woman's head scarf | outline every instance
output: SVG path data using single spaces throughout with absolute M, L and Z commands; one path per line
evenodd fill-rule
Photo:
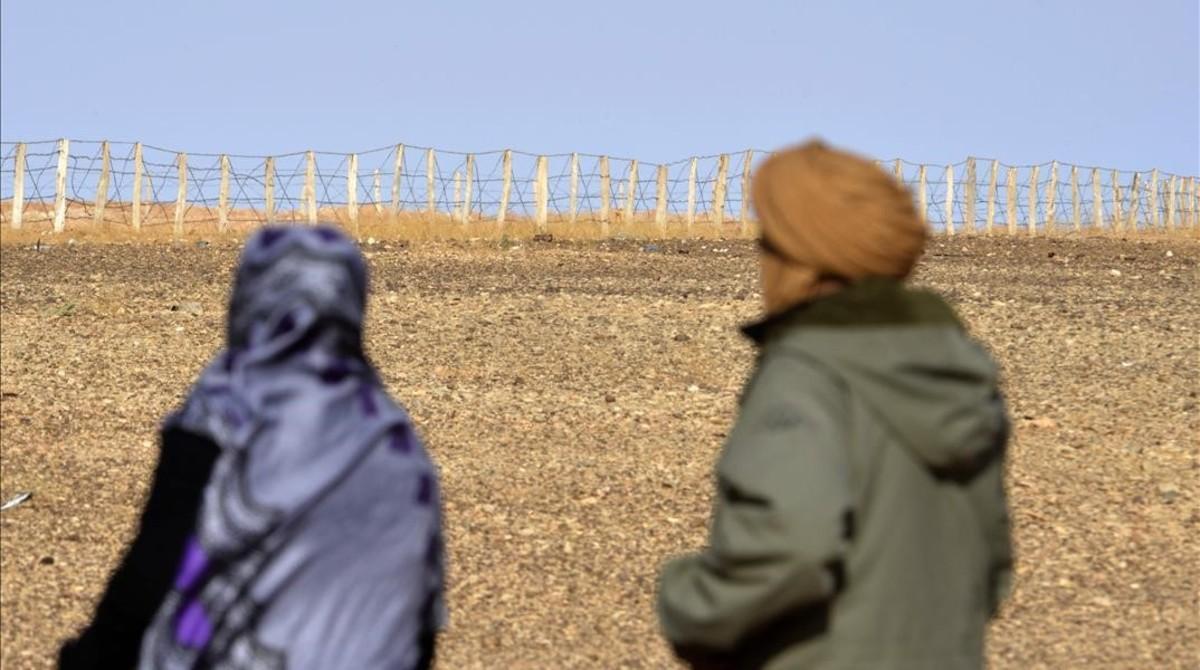
M 247 242 L 238 266 L 229 307 L 227 345 L 206 368 L 181 406 L 163 424 L 164 448 L 171 448 L 171 436 L 184 431 L 213 441 L 221 451 L 173 589 L 144 638 L 141 665 L 145 668 L 179 668 L 209 665 L 252 668 L 295 667 L 298 660 L 324 659 L 355 667 L 373 667 L 378 655 L 388 653 L 395 667 L 410 667 L 423 652 L 403 642 L 429 636 L 443 616 L 440 508 L 435 471 L 404 410 L 390 399 L 363 353 L 362 332 L 367 290 L 367 269 L 357 245 L 335 228 L 290 226 L 263 228 Z M 345 556 L 352 538 L 362 538 L 362 552 L 352 553 L 337 583 L 376 579 L 362 588 L 376 597 L 329 594 L 330 556 Z M 349 509 L 364 514 L 359 518 L 341 518 Z

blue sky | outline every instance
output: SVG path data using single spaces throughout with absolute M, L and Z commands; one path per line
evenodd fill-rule
M 770 149 L 813 136 L 878 157 L 947 164 L 974 155 L 1019 164 L 1056 160 L 1115 168 L 1200 174 L 1200 4 L 1195 0 L 1129 0 L 731 1 L 654 2 L 650 0 L 462 2 L 337 2 L 5 0 L 0 8 L 0 137 L 7 141 L 56 138 L 132 140 L 191 152 L 276 153 L 301 150 L 358 151 L 400 142 L 468 152 L 507 148 L 546 153 L 575 151 L 635 157 L 652 163 L 746 148 Z

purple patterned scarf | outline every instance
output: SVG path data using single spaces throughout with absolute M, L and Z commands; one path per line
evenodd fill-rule
M 205 369 L 181 407 L 163 425 L 165 445 L 177 430 L 211 439 L 221 450 L 173 588 L 143 639 L 140 668 L 413 668 L 428 663 L 433 637 L 445 621 L 440 500 L 435 469 L 405 413 L 388 396 L 362 351 L 362 328 L 367 287 L 366 266 L 356 245 L 332 226 L 263 228 L 248 241 L 240 262 L 230 303 L 226 349 Z

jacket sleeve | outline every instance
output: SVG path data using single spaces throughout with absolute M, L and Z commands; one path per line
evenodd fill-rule
M 717 470 L 718 487 L 708 547 L 701 553 L 676 559 L 666 564 L 659 584 L 658 611 L 664 634 L 677 649 L 704 649 L 717 653 L 734 651 L 748 636 L 780 616 L 800 608 L 830 601 L 840 587 L 841 564 L 852 523 L 845 399 L 838 382 L 806 360 L 779 352 L 765 354 L 746 389 L 740 414 L 724 448 Z

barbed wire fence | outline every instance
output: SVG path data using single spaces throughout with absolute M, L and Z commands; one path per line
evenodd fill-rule
M 175 234 L 200 227 L 227 231 L 275 222 L 330 221 L 355 227 L 364 213 L 378 220 L 415 215 L 451 224 L 528 220 L 544 231 L 549 223 L 598 224 L 605 233 L 636 221 L 658 225 L 715 226 L 748 232 L 754 224 L 746 193 L 753 170 L 770 152 L 754 150 L 696 157 L 665 164 L 642 163 L 635 159 L 576 153 L 541 155 L 509 150 L 473 154 L 400 144 L 351 154 L 311 151 L 279 155 L 191 154 L 137 143 L 63 140 L 0 143 L 0 225 L 11 227 L 47 226 L 57 232 L 86 223 L 140 228 L 172 225 Z M 1042 233 L 1060 231 L 1111 230 L 1127 232 L 1200 228 L 1200 178 L 1162 172 L 1105 169 L 1066 164 L 1010 165 L 991 159 L 970 158 L 950 165 L 926 165 L 895 159 L 876 161 L 912 189 L 917 206 L 934 230 L 948 234 L 974 232 Z

